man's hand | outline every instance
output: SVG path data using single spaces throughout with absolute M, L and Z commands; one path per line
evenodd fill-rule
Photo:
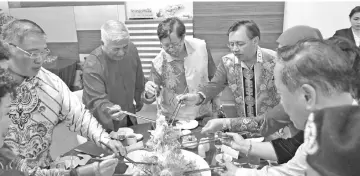
M 149 81 L 147 83 L 146 81 L 145 88 L 145 94 L 146 98 L 151 98 L 156 95 L 157 95 L 157 94 L 160 90 L 159 86 L 154 83 L 155 82 Z
M 144 104 L 143 102 L 136 102 L 135 108 L 136 112 L 142 111 L 141 110 Z
M 227 162 L 225 163 L 226 167 L 226 169 L 222 174 L 221 172 L 221 176 L 235 176 L 236 172 L 238 168 L 238 167 L 231 163 L 231 162 Z
M 112 153 L 113 153 L 117 156 L 119 156 L 119 151 L 121 156 L 125 156 L 126 154 L 126 149 L 122 144 L 120 141 L 116 140 L 109 140 L 108 144 L 107 142 L 107 147 L 108 147 L 112 150 L 107 152 Z
M 110 118 L 114 120 L 120 121 L 124 119 L 127 115 L 122 112 L 124 111 L 122 111 L 120 106 L 118 105 L 113 105 L 112 107 L 108 107 L 107 110 L 107 112 Z
M 221 131 L 223 128 L 224 119 L 220 119 L 216 118 L 216 119 L 209 120 L 207 123 L 202 129 L 201 133 L 205 134 L 212 133 L 219 131 Z
M 183 101 L 184 104 L 192 106 L 193 105 L 195 105 L 199 103 L 200 101 L 200 95 L 197 93 L 193 94 L 195 93 L 190 93 L 186 94 L 183 94 L 179 95 L 176 97 L 178 101 Z
M 101 175 L 102 176 L 112 176 L 114 174 L 116 167 L 118 163 L 118 159 L 114 158 L 110 159 L 109 159 L 102 161 L 99 165 L 99 171 Z
M 236 133 L 226 133 L 225 136 L 230 138 L 228 139 L 221 139 L 223 144 L 224 144 L 238 151 L 242 151 L 246 148 L 248 148 L 248 141 L 244 140 L 244 138 L 240 135 Z
M 86 176 L 95 172 L 95 175 L 107 176 L 111 176 L 114 174 L 116 167 L 118 163 L 118 159 L 116 157 L 115 159 L 115 154 L 114 154 L 100 159 L 102 159 L 103 160 L 99 163 L 97 162 L 83 166 L 78 167 L 76 170 L 78 176 Z

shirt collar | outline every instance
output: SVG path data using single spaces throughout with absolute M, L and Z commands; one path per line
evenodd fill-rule
M 355 43 L 358 47 L 360 44 L 360 36 L 357 36 L 355 33 L 354 29 L 352 28 L 351 27 L 352 31 L 354 37 Z
M 260 47 L 258 46 L 256 54 L 257 59 L 257 63 L 262 63 L 263 61 L 263 55 Z M 244 62 L 240 61 L 241 66 L 245 68 L 247 68 L 246 64 Z M 235 55 L 234 59 L 235 57 L 235 64 L 239 64 L 239 61 Z
M 184 42 L 187 53 L 188 56 L 192 54 L 194 51 L 195 53 L 195 48 L 189 41 L 187 37 L 185 37 L 184 40 Z M 179 60 L 179 59 L 171 57 L 170 55 L 165 52 L 165 50 L 164 50 L 167 62 L 171 62 L 175 60 Z

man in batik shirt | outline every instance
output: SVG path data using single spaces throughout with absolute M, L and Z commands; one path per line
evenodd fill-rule
M 15 90 L 16 94 L 11 100 L 10 106 L 7 115 L 2 118 L 10 118 L 11 122 L 5 135 L 4 139 L 4 143 L 17 158 L 12 163 L 17 169 L 30 175 L 38 172 L 43 167 L 49 167 L 51 160 L 49 150 L 52 140 L 53 129 L 61 122 L 67 123 L 70 130 L 88 138 L 100 147 L 107 149 L 100 142 L 107 144 L 113 151 L 111 152 L 125 154 L 125 150 L 121 143 L 115 140 L 110 140 L 109 135 L 85 107 L 70 91 L 64 82 L 58 77 L 42 67 L 43 61 L 50 52 L 47 48 L 46 39 L 46 35 L 42 28 L 30 20 L 21 19 L 12 21 L 3 26 L 2 35 L 3 42 L 6 42 L 10 52 L 10 58 L 8 70 L 18 85 Z M 60 170 L 58 174 L 63 175 Z
M 260 127 L 256 119 L 263 119 L 263 114 L 274 107 L 279 104 L 279 96 L 278 96 L 274 85 L 273 74 L 274 60 L 276 57 L 276 53 L 272 50 L 261 48 L 258 45 L 260 38 L 260 31 L 256 23 L 252 21 L 245 20 L 236 22 L 229 28 L 228 32 L 229 40 L 228 47 L 231 49 L 232 53 L 222 57 L 221 61 L 217 68 L 214 78 L 205 86 L 196 93 L 179 96 L 178 99 L 185 100 L 185 103 L 191 105 L 198 105 L 206 103 L 213 97 L 219 94 L 227 86 L 229 86 L 234 96 L 236 112 L 238 117 L 251 117 L 249 118 L 244 118 L 238 130 L 247 130 L 253 132 L 258 132 Z M 236 118 L 233 120 L 239 122 Z
M 153 61 L 151 72 L 151 74 L 145 86 L 145 91 L 144 98 L 146 103 L 150 104 L 157 100 L 159 105 L 158 107 L 158 115 L 163 115 L 168 118 L 171 117 L 175 110 L 178 102 L 176 98 L 177 95 L 189 92 L 196 92 L 213 77 L 216 68 L 210 52 L 207 48 L 205 41 L 198 39 L 185 37 L 186 31 L 185 26 L 182 21 L 175 17 L 166 19 L 159 24 L 157 32 L 160 42 L 163 48 Z M 200 106 L 185 106 L 181 107 L 176 118 L 179 120 L 191 120 L 195 119 L 200 120 L 206 117 L 213 116 L 212 107 L 210 103 L 205 103 Z

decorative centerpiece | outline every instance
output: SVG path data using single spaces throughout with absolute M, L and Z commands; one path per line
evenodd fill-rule
M 154 17 L 152 9 L 148 8 L 144 9 L 131 9 L 130 12 L 130 17 L 128 18 L 133 19 L 153 19 Z
M 197 164 L 198 161 L 188 157 L 190 152 L 185 151 L 181 150 L 181 145 L 179 139 L 181 136 L 181 130 L 173 126 L 169 126 L 164 116 L 160 116 L 156 122 L 156 129 L 153 131 L 151 131 L 152 136 L 146 145 L 151 152 L 147 153 L 142 156 L 142 162 L 151 163 L 157 163 L 154 165 L 140 165 L 136 168 L 141 171 L 141 175 L 164 176 L 182 176 L 186 172 L 195 170 L 199 168 Z M 200 173 L 192 173 L 191 176 L 198 176 L 203 175 Z

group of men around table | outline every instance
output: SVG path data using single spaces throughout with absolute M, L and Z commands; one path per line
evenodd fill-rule
M 110 139 L 109 133 L 123 127 L 137 124 L 137 118 L 126 115 L 124 111 L 134 113 L 140 111 L 144 102 L 149 104 L 157 101 L 158 115 L 171 116 L 181 99 L 184 103 L 176 118 L 183 120 L 209 120 L 203 129 L 203 133 L 213 132 L 218 130 L 247 131 L 268 137 L 286 127 L 290 137 L 286 139 L 273 137 L 268 138 L 269 142 L 258 143 L 246 141 L 240 136 L 234 133 L 226 133 L 234 138 L 231 142 L 224 142 L 244 156 L 254 155 L 267 160 L 279 161 L 279 166 L 265 167 L 260 170 L 239 168 L 228 162 L 222 175 L 319 175 L 324 176 L 330 173 L 352 175 L 356 169 L 352 163 L 334 165 L 334 161 L 324 160 L 324 156 L 332 153 L 326 146 L 331 146 L 335 151 L 338 141 L 332 140 L 323 141 L 326 137 L 325 133 L 339 138 L 344 136 L 345 144 L 353 139 L 349 134 L 357 136 L 353 130 L 359 122 L 359 108 L 350 106 L 316 111 L 328 107 L 353 104 L 354 99 L 351 93 L 356 85 L 357 68 L 353 68 L 355 58 L 359 59 L 359 51 L 345 40 L 336 38 L 323 40 L 319 30 L 306 26 L 297 26 L 287 30 L 278 38 L 279 47 L 277 52 L 259 47 L 260 31 L 256 23 L 250 20 L 236 21 L 228 30 L 228 46 L 232 53 L 223 56 L 217 68 L 205 41 L 201 39 L 186 37 L 186 27 L 179 18 L 168 18 L 159 24 L 157 33 L 162 49 L 153 61 L 149 79 L 145 80 L 138 51 L 130 39 L 129 33 L 125 25 L 121 22 L 113 20 L 107 21 L 101 28 L 101 45 L 92 52 L 86 59 L 83 70 L 83 103 L 73 96 L 67 86 L 56 76 L 42 67 L 43 61 L 50 52 L 46 43 L 46 35 L 42 28 L 30 20 L 18 19 L 9 22 L 2 28 L 2 66 L 3 76 L 5 81 L 0 82 L 3 91 L 13 92 L 9 98 L 5 92 L 1 100 L 2 110 L 1 118 L 7 122 L 7 128 L 2 132 L 4 145 L 1 150 L 1 167 L 16 169 L 30 175 L 111 175 L 117 163 L 117 159 L 111 159 L 69 171 L 54 169 L 47 169 L 51 162 L 49 151 L 54 127 L 62 122 L 67 123 L 70 130 L 77 132 L 104 149 L 111 148 L 113 153 L 125 155 L 126 151 L 119 141 Z M 217 119 L 215 115 L 219 105 L 218 95 L 227 85 L 232 91 L 238 118 Z M 337 156 L 351 160 L 347 151 L 340 151 Z M 360 146 L 353 144 L 349 150 Z M 335 132 L 330 129 L 340 129 Z M 7 104 L 6 99 L 12 100 Z

